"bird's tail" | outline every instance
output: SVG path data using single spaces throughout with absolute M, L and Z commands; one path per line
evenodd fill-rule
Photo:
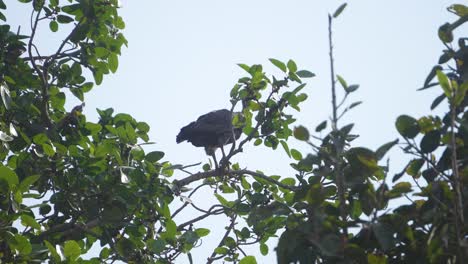
M 180 143 L 184 141 L 185 139 L 186 141 L 186 139 L 183 134 L 182 131 L 176 136 L 176 143 Z
M 193 122 L 188 125 L 182 128 L 181 129 L 179 133 L 176 137 L 176 142 L 179 143 L 180 143 L 188 139 L 187 137 L 190 132 L 191 129 L 193 125 Z

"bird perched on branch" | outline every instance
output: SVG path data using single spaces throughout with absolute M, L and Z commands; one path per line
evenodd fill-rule
M 201 116 L 195 121 L 182 128 L 176 138 L 176 142 L 180 143 L 186 140 L 196 147 L 204 147 L 206 154 L 213 157 L 216 167 L 218 167 L 215 155 L 216 148 L 221 148 L 224 158 L 225 156 L 223 146 L 234 142 L 234 138 L 238 139 L 242 132 L 242 127 L 236 127 L 232 125 L 233 116 L 232 112 L 226 109 L 222 109 L 220 110 L 216 110 Z

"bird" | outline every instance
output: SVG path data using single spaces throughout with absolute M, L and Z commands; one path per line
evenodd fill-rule
M 223 146 L 235 142 L 234 138 L 239 139 L 242 132 L 242 127 L 237 127 L 232 125 L 233 113 L 226 109 L 215 110 L 201 116 L 196 120 L 181 128 L 180 132 L 176 137 L 176 142 L 180 143 L 186 140 L 196 147 L 204 147 L 206 154 L 213 157 L 216 168 L 218 167 L 215 155 L 216 148 L 221 148 L 223 155 L 223 159 L 225 156 Z

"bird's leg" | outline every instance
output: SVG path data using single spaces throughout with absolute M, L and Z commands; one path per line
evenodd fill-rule
M 224 169 L 225 165 L 226 161 L 227 163 L 226 158 L 227 158 L 225 153 L 224 148 L 225 147 L 221 146 L 222 158 L 220 164 L 223 169 Z
M 212 155 L 211 153 L 211 156 L 213 159 L 215 166 L 215 170 L 218 170 L 219 168 L 216 157 L 214 151 Z

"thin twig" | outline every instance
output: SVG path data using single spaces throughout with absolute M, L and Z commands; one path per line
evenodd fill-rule
M 178 224 L 177 230 L 180 231 L 184 229 L 185 227 L 190 225 L 194 223 L 204 219 L 212 215 L 217 215 L 221 214 L 225 211 L 224 207 L 223 209 L 214 210 L 214 211 L 206 213 L 188 221 L 179 225 Z
M 174 212 L 171 217 L 172 218 L 173 218 L 179 213 L 189 204 L 191 203 L 186 201 L 180 208 L 175 211 Z M 189 198 L 197 191 L 202 187 L 207 185 L 208 184 L 204 183 L 202 184 L 197 187 L 189 194 L 188 198 Z
M 234 227 L 236 223 L 235 223 L 237 216 L 238 215 L 234 215 L 231 219 L 231 222 L 226 231 L 223 237 L 218 245 L 218 247 L 220 247 L 224 245 L 224 242 Z M 215 256 L 218 254 L 214 251 L 213 252 L 209 258 L 207 260 L 207 264 L 213 263 L 214 259 L 215 261 Z
M 463 260 L 464 258 L 464 251 L 461 247 L 462 238 L 461 231 L 460 227 L 464 226 L 463 200 L 462 191 L 462 183 L 461 183 L 458 169 L 456 137 L 455 125 L 456 115 L 456 107 L 454 103 L 450 104 L 451 118 L 451 140 L 450 144 L 451 150 L 451 159 L 452 165 L 453 179 L 452 183 L 455 191 L 455 226 L 457 241 L 458 259 Z
M 34 60 L 31 60 L 32 67 L 38 75 L 41 81 L 42 103 L 41 112 L 41 116 L 46 127 L 52 128 L 52 122 L 49 115 L 48 104 L 48 88 L 47 75 L 44 68 L 42 72 Z M 35 11 L 31 14 L 32 30 L 30 38 L 28 44 L 28 54 L 31 59 L 33 57 L 32 50 L 33 46 L 35 48 L 33 41 L 36 33 L 40 14 L 42 10 L 41 8 L 38 12 L 33 22 L 33 15 Z M 36 48 L 36 52 L 38 52 L 37 50 Z
M 332 122 L 332 128 L 334 136 L 334 143 L 336 154 L 336 164 L 335 173 L 337 184 L 337 188 L 339 203 L 339 208 L 341 219 L 344 223 L 343 230 L 343 241 L 345 244 L 348 237 L 348 230 L 346 222 L 347 217 L 346 208 L 346 202 L 344 181 L 343 177 L 341 159 L 342 151 L 342 147 L 340 142 L 338 139 L 338 118 L 337 113 L 336 90 L 336 84 L 334 66 L 333 48 L 332 35 L 332 17 L 330 14 L 328 17 L 329 27 L 328 26 L 329 39 L 329 53 L 331 76 L 332 100 L 333 113 Z

